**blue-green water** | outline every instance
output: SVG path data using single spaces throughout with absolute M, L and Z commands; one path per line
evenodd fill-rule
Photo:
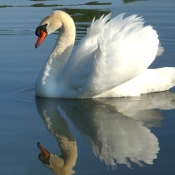
M 160 67 L 171 66 L 175 67 L 175 22 L 174 18 L 175 14 L 175 4 L 174 0 L 151 0 L 139 1 L 105 0 L 96 2 L 79 0 L 73 2 L 66 0 L 48 0 L 43 1 L 39 0 L 25 0 L 21 1 L 17 0 L 4 0 L 0 2 L 0 73 L 0 109 L 1 113 L 0 118 L 0 174 L 6 175 L 53 174 L 52 170 L 43 166 L 42 162 L 38 159 L 39 150 L 37 147 L 38 140 L 49 152 L 61 155 L 61 151 L 60 138 L 67 139 L 66 145 L 74 143 L 73 149 L 69 151 L 69 161 L 64 159 L 66 165 L 69 163 L 73 165 L 62 169 L 67 170 L 73 168 L 76 175 L 84 174 L 93 175 L 108 175 L 118 174 L 133 175 L 137 174 L 148 175 L 154 174 L 165 175 L 163 174 L 174 175 L 175 169 L 175 88 L 171 88 L 171 92 L 156 93 L 133 98 L 90 100 L 65 100 L 57 99 L 53 100 L 49 99 L 35 98 L 34 87 L 35 81 L 44 62 L 51 50 L 57 36 L 54 34 L 49 36 L 40 47 L 36 50 L 34 46 L 37 38 L 34 33 L 41 19 L 58 8 L 67 11 L 75 19 L 77 30 L 76 45 L 81 37 L 85 35 L 87 27 L 94 16 L 96 17 L 112 12 L 112 17 L 124 12 L 126 15 L 137 14 L 144 17 L 146 24 L 152 25 L 158 32 L 161 43 L 165 50 L 164 54 L 156 59 L 151 67 Z M 53 167 L 54 171 L 58 171 L 60 163 Z

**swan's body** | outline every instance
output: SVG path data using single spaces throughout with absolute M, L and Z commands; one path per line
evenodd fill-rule
M 39 28 L 36 29 L 36 33 L 39 37 L 35 47 L 38 47 L 41 43 L 46 35 L 51 33 L 58 29 L 59 29 L 59 35 L 54 49 L 49 57 L 36 82 L 36 95 L 43 97 L 83 98 L 112 97 L 134 96 L 146 93 L 161 91 L 165 91 L 174 86 L 175 82 L 175 68 L 147 69 L 157 55 L 160 55 L 162 51 L 156 31 L 150 26 L 143 27 L 143 19 L 134 15 L 128 17 L 124 19 L 122 14 L 114 18 L 108 22 L 110 15 L 104 17 L 102 16 L 99 20 L 93 21 L 90 27 L 87 31 L 87 35 L 83 38 L 79 44 L 76 52 L 70 57 L 75 39 L 75 27 L 73 19 L 66 13 L 62 11 L 56 11 L 41 21 Z

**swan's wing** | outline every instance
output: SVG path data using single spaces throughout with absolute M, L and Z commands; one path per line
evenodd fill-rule
M 124 19 L 123 18 L 124 13 L 107 22 L 110 15 L 105 17 L 101 17 L 99 20 L 93 21 L 90 27 L 87 32 L 87 36 L 84 37 L 80 43 L 77 51 L 74 55 L 69 61 L 66 67 L 65 76 L 67 76 L 66 80 L 67 79 L 71 88 L 78 90 L 83 93 L 86 92 L 84 95 L 89 97 L 97 94 L 102 93 L 119 85 L 133 78 L 145 70 L 152 62 L 154 60 L 158 50 L 159 44 L 158 36 L 155 30 L 153 30 L 151 26 L 143 26 L 144 23 L 142 18 L 135 15 L 130 16 Z
M 103 32 L 106 23 L 110 18 L 110 14 L 106 15 L 108 16 L 101 16 L 101 18 L 95 21 L 95 17 L 93 20 L 90 27 L 88 29 L 87 27 L 87 32 L 86 36 L 83 37 L 79 43 L 75 53 L 74 53 L 68 61 L 64 69 L 64 72 L 70 72 L 74 70 L 74 69 L 78 64 L 78 63 L 86 58 L 86 56 L 89 56 L 90 58 L 89 54 L 90 54 L 97 49 L 97 39 L 99 34 Z M 123 14 L 122 14 L 118 16 L 118 18 L 122 18 Z

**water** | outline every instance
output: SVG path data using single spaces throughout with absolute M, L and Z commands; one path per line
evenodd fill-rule
M 78 0 L 71 2 L 67 0 L 62 1 L 50 0 L 46 1 L 34 0 L 16 1 L 10 0 L 8 1 L 4 0 L 0 2 L 0 19 L 1 23 L 0 32 L 0 51 L 1 55 L 0 60 L 0 78 L 1 82 L 0 89 L 0 109 L 1 113 L 0 118 L 0 166 L 1 164 L 0 174 L 7 175 L 14 174 L 54 174 L 49 168 L 44 167 L 38 158 L 39 150 L 37 147 L 37 141 L 50 152 L 59 155 L 61 154 L 60 147 L 64 154 L 63 159 L 66 158 L 67 153 L 61 146 L 62 142 L 60 138 L 65 138 L 67 145 L 73 145 L 71 150 L 69 149 L 69 158 L 66 163 L 71 163 L 66 170 L 72 173 L 72 166 L 76 174 L 107 174 L 111 175 L 116 174 L 141 174 L 145 175 L 152 174 L 174 174 L 175 168 L 175 121 L 174 117 L 175 111 L 175 88 L 171 88 L 171 92 L 157 93 L 133 98 L 93 100 L 68 100 L 35 98 L 34 87 L 36 78 L 44 62 L 53 46 L 56 34 L 49 36 L 37 50 L 33 47 L 37 39 L 34 33 L 35 29 L 42 18 L 56 9 L 63 9 L 72 15 L 76 23 L 77 31 L 76 43 L 77 45 L 81 37 L 85 35 L 86 29 L 92 19 L 111 12 L 113 17 L 126 11 L 126 15 L 137 14 L 144 17 L 146 24 L 151 24 L 158 32 L 162 45 L 165 49 L 165 53 L 160 57 L 155 60 L 151 67 L 175 66 L 174 60 L 175 56 L 174 47 L 175 49 L 175 23 L 174 19 L 175 13 L 175 4 L 174 0 L 166 0 L 128 1 L 114 0 L 95 2 L 82 1 Z M 54 167 L 53 171 L 58 171 Z

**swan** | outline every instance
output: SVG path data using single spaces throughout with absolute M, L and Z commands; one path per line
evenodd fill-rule
M 111 14 L 103 16 L 96 20 L 94 19 L 87 31 L 87 35 L 81 39 L 76 51 L 72 54 L 71 54 L 74 44 L 76 31 L 74 22 L 70 15 L 63 11 L 58 10 L 44 18 L 36 29 L 35 34 L 39 37 L 35 45 L 36 49 L 41 44 L 48 34 L 52 33 L 58 29 L 59 31 L 59 35 L 53 50 L 47 60 L 36 81 L 35 88 L 36 95 L 41 97 L 56 98 L 82 98 L 116 97 L 137 96 L 148 93 L 168 90 L 175 85 L 175 68 L 171 67 L 167 67 L 155 69 L 147 69 L 156 57 L 162 54 L 163 50 L 159 41 L 157 33 L 151 26 L 144 26 L 144 22 L 143 18 L 136 15 L 132 15 L 128 17 L 124 18 L 124 14 L 120 14 L 109 21 Z

